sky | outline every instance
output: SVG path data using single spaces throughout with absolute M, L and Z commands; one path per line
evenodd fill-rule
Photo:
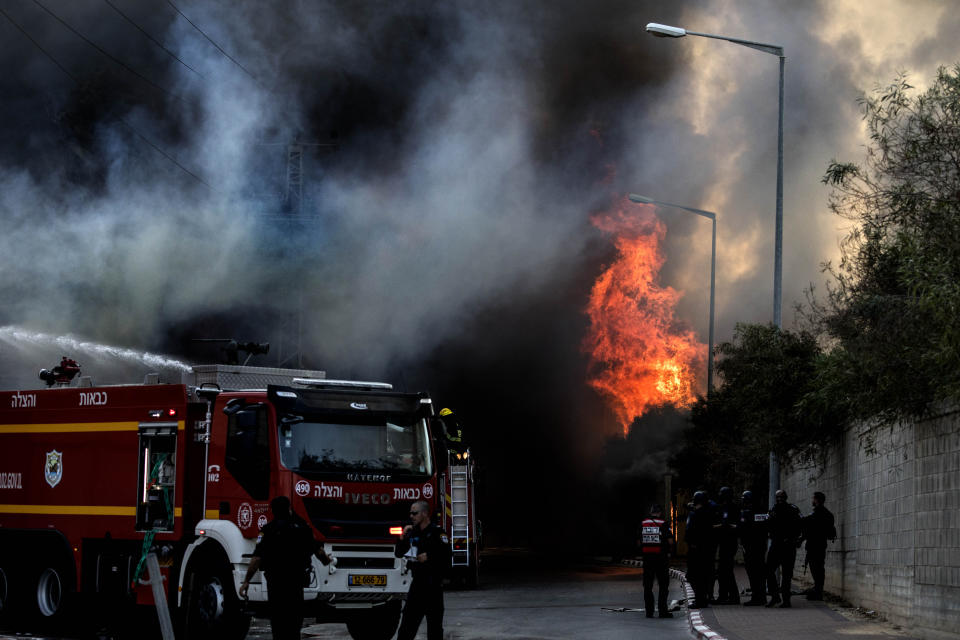
M 630 192 L 717 213 L 716 341 L 730 340 L 736 323 L 772 321 L 778 62 L 775 56 L 710 38 L 659 39 L 643 32 L 648 21 L 780 45 L 785 48 L 783 325 L 794 326 L 793 306 L 825 281 L 820 264 L 836 259 L 846 223 L 827 211 L 828 188 L 819 182 L 830 160 L 860 161 L 866 144 L 856 98 L 903 71 L 921 89 L 941 66 L 960 62 L 955 36 L 960 18 L 949 2 L 600 1 L 286 2 L 85 0 L 8 0 L 0 6 L 0 325 L 200 362 L 218 355 L 194 337 L 271 341 L 270 364 L 298 362 L 341 378 L 388 378 L 402 386 L 424 388 L 460 410 L 490 462 L 490 500 L 515 502 L 519 489 L 552 494 L 535 511 L 550 514 L 558 502 L 609 489 L 631 473 L 649 494 L 663 472 L 670 442 L 635 440 L 629 456 L 609 442 L 621 427 L 586 382 L 584 307 L 593 282 L 613 257 L 612 238 L 589 221 Z M 682 292 L 675 317 L 707 343 L 710 229 L 706 219 L 664 208 L 656 212 L 665 225 L 663 283 Z M 35 385 L 35 369 L 58 362 L 62 346 L 0 330 L 0 366 L 3 384 Z M 76 353 L 86 373 L 103 382 L 126 382 L 139 361 L 113 362 L 96 353 Z M 302 144 L 302 199 L 288 198 L 288 153 L 292 142 Z M 650 416 L 649 431 L 677 434 L 683 419 L 669 412 Z

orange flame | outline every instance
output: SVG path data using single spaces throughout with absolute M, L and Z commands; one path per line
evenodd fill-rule
M 625 436 L 633 420 L 651 408 L 664 405 L 689 406 L 695 399 L 696 370 L 702 369 L 706 346 L 697 340 L 692 330 L 681 327 L 674 315 L 675 306 L 683 294 L 670 287 L 661 287 L 658 282 L 660 270 L 665 260 L 658 246 L 666 234 L 665 226 L 655 217 L 652 206 L 634 205 L 624 198 L 613 213 L 598 214 L 591 217 L 591 222 L 599 229 L 614 234 L 618 257 L 597 279 L 592 289 L 586 311 L 591 325 L 582 347 L 590 356 L 588 383 L 601 394 L 622 424 Z

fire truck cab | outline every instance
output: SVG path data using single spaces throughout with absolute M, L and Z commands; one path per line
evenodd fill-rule
M 92 387 L 86 378 L 58 388 L 0 393 L 0 626 L 45 627 L 94 602 L 107 608 L 155 602 L 143 568 L 149 552 L 157 556 L 178 637 L 243 638 L 252 614 L 265 609 L 267 586 L 260 573 L 251 583 L 246 603 L 236 596 L 274 496 L 288 495 L 295 511 L 312 525 L 317 540 L 335 561 L 326 567 L 315 558 L 309 584 L 304 590 L 308 617 L 346 623 L 353 638 L 374 640 L 393 636 L 411 577 L 404 563 L 392 553 L 412 502 L 424 499 L 439 514 L 448 454 L 433 436 L 433 402 L 425 393 L 401 393 L 382 383 L 326 380 L 323 372 L 222 365 L 197 366 L 181 383 Z

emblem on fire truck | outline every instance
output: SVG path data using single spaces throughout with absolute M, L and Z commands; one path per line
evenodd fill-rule
M 308 495 L 310 491 L 310 483 L 304 480 L 301 480 L 296 483 L 295 490 L 298 495 L 302 497 Z
M 238 513 L 238 523 L 242 529 L 249 528 L 253 522 L 253 513 L 251 505 L 245 502 L 239 506 Z
M 433 495 L 433 486 L 429 483 L 425 483 L 422 488 L 422 492 L 424 497 L 430 499 Z
M 54 450 L 46 453 L 46 457 L 44 471 L 46 481 L 51 487 L 55 487 L 62 479 L 62 452 Z

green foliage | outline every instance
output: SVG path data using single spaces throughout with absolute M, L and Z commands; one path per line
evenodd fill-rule
M 761 325 L 737 325 L 733 341 L 717 346 L 717 370 L 723 382 L 708 401 L 702 398 L 694 408 L 684 450 L 672 460 L 684 486 L 729 484 L 763 491 L 768 451 L 775 452 L 782 462 L 823 461 L 823 454 L 852 420 L 891 425 L 900 420 L 922 418 L 942 403 L 960 404 L 960 113 L 960 65 L 950 70 L 941 67 L 931 88 L 916 96 L 903 75 L 859 100 L 870 141 L 863 164 L 831 161 L 822 182 L 834 188 L 829 201 L 832 211 L 854 223 L 842 243 L 840 263 L 824 267 L 833 278 L 823 299 L 812 298 L 805 314 L 812 330 L 795 333 Z
M 832 404 L 819 396 L 822 371 L 830 362 L 811 333 L 781 330 L 773 325 L 737 324 L 732 341 L 719 344 L 716 349 L 718 357 L 717 370 L 724 382 L 708 399 L 701 398 L 692 411 L 693 428 L 688 432 L 684 450 L 674 461 L 674 465 L 689 482 L 697 472 L 709 486 L 730 485 L 762 491 L 766 488 L 768 454 L 773 451 L 783 462 L 821 460 L 827 447 L 842 431 L 845 407 Z
M 826 267 L 834 281 L 823 301 L 813 301 L 811 316 L 834 346 L 819 372 L 820 386 L 808 401 L 845 405 L 855 417 L 889 423 L 905 418 L 921 417 L 940 401 L 960 401 L 960 328 L 956 322 L 960 304 L 960 65 L 949 71 L 941 67 L 931 88 L 914 97 L 904 75 L 860 101 L 870 140 L 864 164 L 831 162 L 822 181 L 834 187 L 829 204 L 834 212 L 856 223 L 843 243 L 840 264 Z

